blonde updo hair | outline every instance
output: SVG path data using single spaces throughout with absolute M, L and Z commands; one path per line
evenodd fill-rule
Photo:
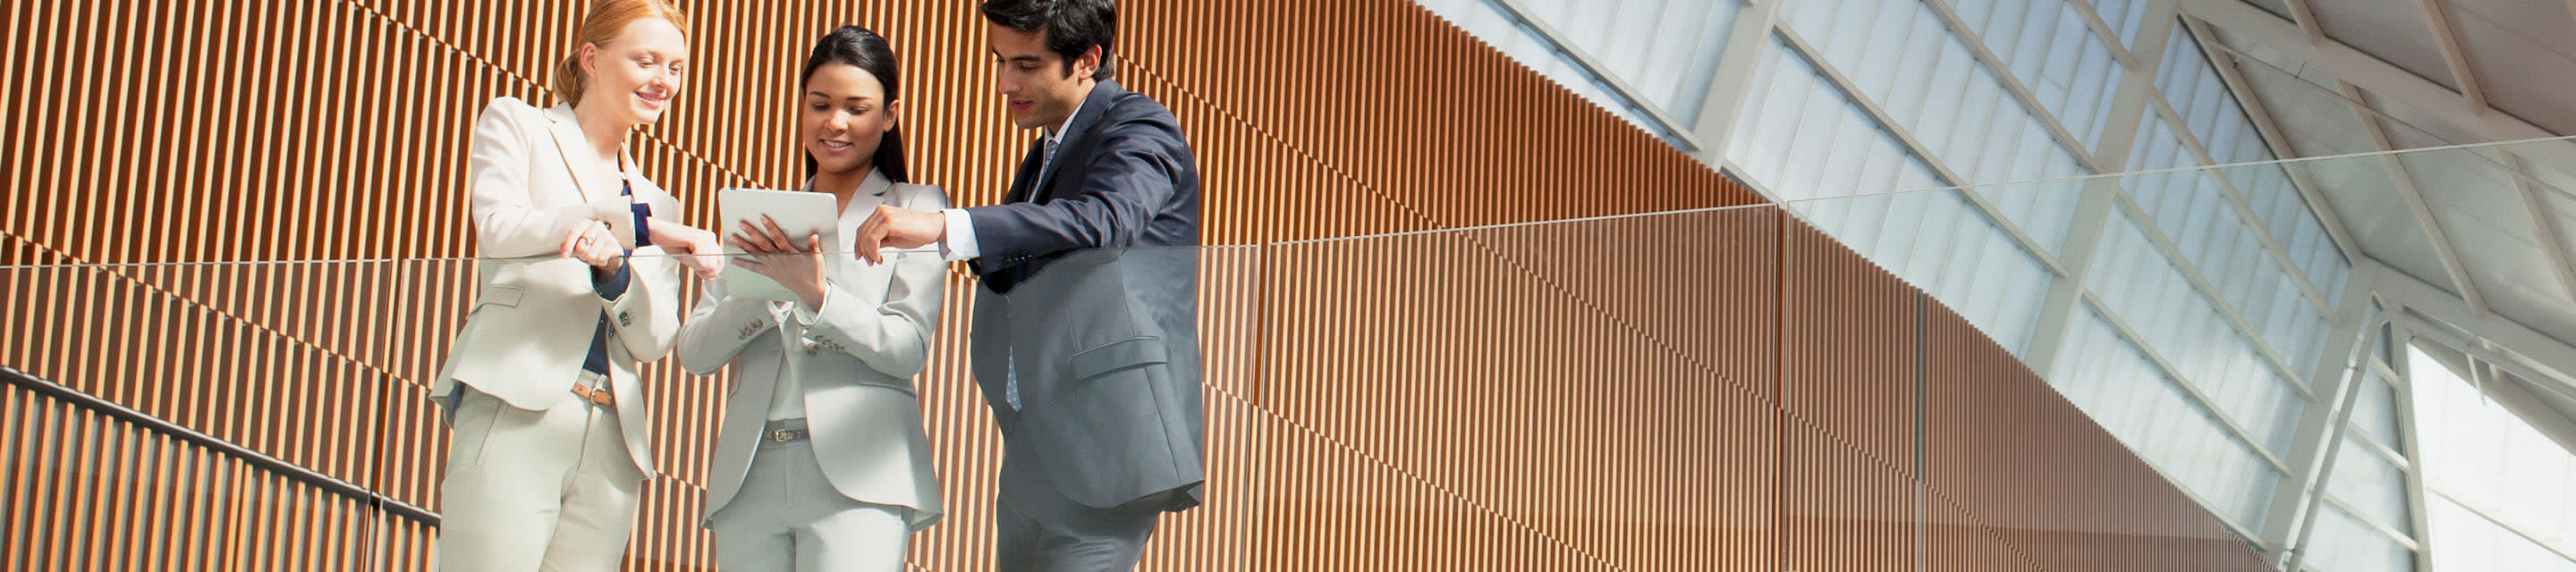
M 658 18 L 666 20 L 685 33 L 688 28 L 686 13 L 669 0 L 596 0 L 575 31 L 571 52 L 555 67 L 551 82 L 552 90 L 567 103 L 579 102 L 589 82 L 580 65 L 581 46 L 591 44 L 604 45 L 617 39 L 632 22 L 647 18 Z

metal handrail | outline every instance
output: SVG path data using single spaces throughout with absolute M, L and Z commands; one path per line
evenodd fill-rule
M 280 459 L 163 419 L 7 366 L 0 366 L 0 378 L 11 384 L 177 438 L 188 443 L 239 459 L 255 467 L 296 480 L 330 493 L 367 502 L 372 506 L 389 514 L 409 519 L 431 527 L 439 526 L 441 516 L 436 512 L 391 498 L 368 488 Z

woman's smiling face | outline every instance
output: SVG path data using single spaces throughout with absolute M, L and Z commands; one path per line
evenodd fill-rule
M 834 63 L 817 67 L 805 81 L 806 90 L 800 102 L 800 140 L 819 171 L 838 173 L 874 166 L 869 164 L 885 134 L 894 125 L 897 102 L 887 102 L 881 82 L 872 74 L 856 66 Z
M 650 125 L 659 119 L 679 92 L 688 61 L 688 45 L 681 31 L 668 20 L 660 18 L 643 18 L 630 23 L 617 38 L 605 44 L 587 46 L 584 65 L 589 77 L 582 106 L 614 111 L 624 122 L 636 125 Z

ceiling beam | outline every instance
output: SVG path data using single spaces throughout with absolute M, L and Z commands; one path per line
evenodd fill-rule
M 2576 388 L 2576 346 L 2499 315 L 2474 313 L 2461 300 L 2404 272 L 2381 272 L 2374 277 L 2373 287 L 2384 300 L 2423 317 L 2493 343 L 2519 357 L 2515 361 L 2530 367 L 2537 377 L 2545 377 L 2549 381 Z M 2428 332 L 2438 333 L 2438 329 L 2420 328 Z
M 2457 33 L 2445 9 L 2440 5 L 2442 0 L 2418 0 L 2436 40 L 2439 49 L 2452 73 L 2453 78 L 2468 106 L 2474 109 L 2488 109 L 2489 105 L 2479 82 L 2457 37 Z
M 2238 0 L 2181 0 L 2184 13 L 2236 37 L 2263 45 L 2379 97 L 2402 103 L 2481 139 L 2453 143 L 2475 143 L 2547 138 L 2559 135 L 2507 114 L 2470 106 L 2457 92 L 2329 38 L 2313 40 L 2296 24 Z M 2544 145 L 2530 145 L 2525 155 L 2544 164 L 2576 166 L 2576 143 L 2556 142 Z
M 2445 361 L 2439 367 L 2460 366 L 2461 377 L 2480 393 L 2572 453 L 2576 453 L 2576 421 L 2551 403 L 2555 401 L 2576 401 L 2576 387 L 2547 378 L 2543 373 L 2487 348 L 2484 340 L 2463 339 L 2457 334 L 2412 315 L 2399 315 L 2392 322 L 2415 330 L 2420 337 L 2431 340 L 2456 356 L 2435 356 L 2437 361 Z M 2466 360 L 2457 364 L 2447 363 L 2447 357 L 2457 357 Z
M 2291 12 L 2293 21 L 2312 44 L 2324 42 L 2327 38 L 2317 17 L 2312 7 L 2307 0 L 2283 0 Z
M 2355 106 L 2351 110 L 2380 153 L 2377 157 L 2391 175 L 2390 183 L 2399 191 L 2414 219 L 2427 234 L 2446 273 L 2454 283 L 2459 295 L 2473 312 L 2481 316 L 2489 314 L 2489 308 L 2481 292 L 2467 271 L 2457 248 L 2435 215 L 2414 179 L 2396 154 L 2387 152 L 2395 150 L 2383 126 L 2374 114 Z M 2361 101 L 2361 92 L 2350 83 L 2340 82 L 2344 96 L 2354 101 Z
M 2508 150 L 2500 153 L 2503 157 L 2505 169 L 2526 212 L 2531 218 L 2536 241 L 2547 256 L 2549 265 L 2561 287 L 2560 293 L 2568 297 L 2564 301 L 2576 303 L 2576 265 L 2576 258 L 2571 258 L 2563 240 L 2563 235 L 2549 209 L 2540 201 L 2529 175 L 2529 167 L 2520 156 Z

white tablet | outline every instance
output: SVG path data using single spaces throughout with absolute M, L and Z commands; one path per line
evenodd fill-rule
M 827 250 L 837 244 L 838 204 L 830 193 L 740 188 L 720 189 L 718 198 L 721 221 L 715 230 L 723 242 L 726 255 L 740 255 L 744 252 L 732 243 L 732 236 L 743 233 L 741 223 L 748 221 L 758 228 L 763 215 L 769 216 L 788 236 L 801 238 L 809 234 L 820 234 L 821 243 Z M 797 299 L 795 295 L 768 277 L 736 268 L 724 272 L 722 278 L 728 297 L 790 301 Z

